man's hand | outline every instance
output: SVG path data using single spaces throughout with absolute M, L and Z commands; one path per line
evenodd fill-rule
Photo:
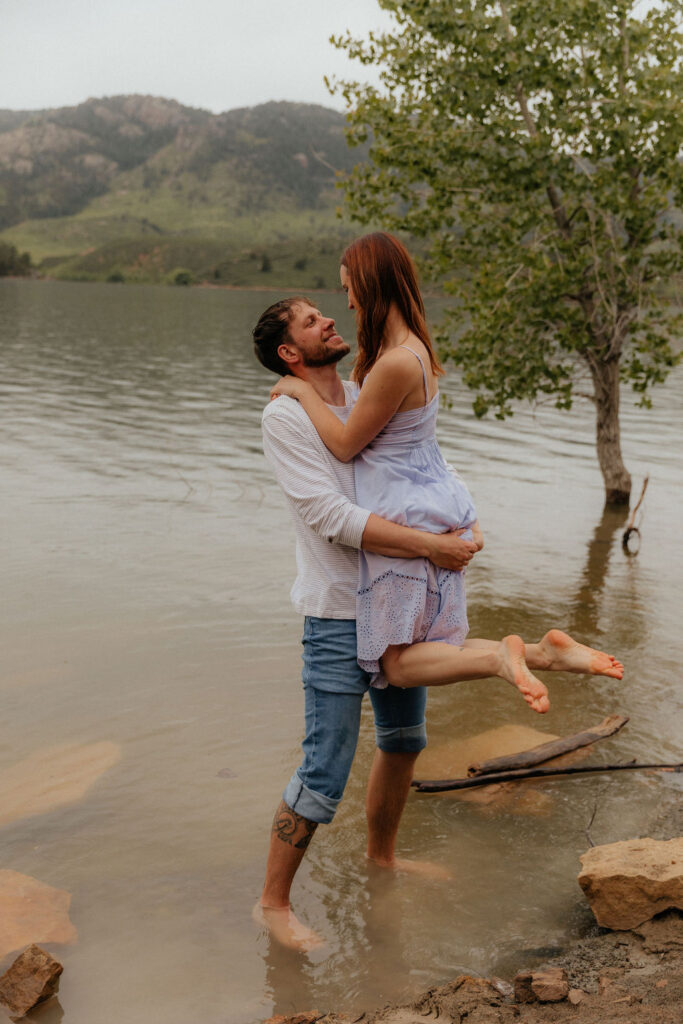
M 270 395 L 271 400 L 281 395 L 286 395 L 295 399 L 300 400 L 306 389 L 311 389 L 311 385 L 304 381 L 291 375 L 287 375 L 279 379 L 277 383 L 271 388 Z
M 430 534 L 428 542 L 429 552 L 427 556 L 432 563 L 439 567 L 456 571 L 464 569 L 479 549 L 477 541 L 463 539 L 461 535 L 467 531 L 463 528 L 448 533 L 438 534 Z

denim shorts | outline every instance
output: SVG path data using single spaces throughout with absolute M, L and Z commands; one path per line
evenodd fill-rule
M 302 746 L 304 760 L 292 777 L 283 794 L 284 800 L 295 812 L 312 821 L 325 824 L 331 821 L 343 794 L 357 745 L 363 695 L 369 690 L 374 713 L 377 748 L 387 753 L 417 753 L 426 746 L 425 710 L 427 690 L 423 687 L 403 688 L 389 686 L 384 689 L 370 688 L 370 675 L 361 669 L 357 662 L 356 621 L 307 617 L 304 624 L 302 677 L 305 696 L 305 736 Z

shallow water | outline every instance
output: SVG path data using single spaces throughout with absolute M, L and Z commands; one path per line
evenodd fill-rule
M 448 865 L 456 880 L 447 886 L 373 871 L 363 858 L 363 794 L 374 743 L 368 711 L 346 796 L 334 825 L 318 831 L 296 883 L 295 910 L 329 940 L 326 948 L 307 959 L 271 946 L 249 918 L 260 887 L 272 812 L 297 761 L 302 723 L 298 619 L 287 600 L 294 569 L 292 533 L 284 505 L 261 454 L 259 422 L 271 377 L 252 359 L 248 330 L 272 296 L 264 293 L 0 281 L 0 438 L 3 639 L 0 816 L 4 867 L 70 892 L 78 944 L 48 946 L 65 965 L 59 999 L 35 1015 L 44 1023 L 89 1024 L 93 1021 L 246 1024 L 269 1015 L 314 1007 L 350 1011 L 415 994 L 460 972 L 512 971 L 591 926 L 576 879 L 588 824 L 595 844 L 643 834 L 681 795 L 676 775 L 633 773 L 568 778 L 526 787 L 524 795 L 485 803 L 412 793 L 401 830 L 401 853 Z M 439 435 L 446 457 L 461 469 L 474 494 L 488 543 L 468 575 L 471 634 L 496 637 L 514 630 L 534 640 L 552 623 L 619 655 L 628 667 L 624 682 L 559 676 L 552 680 L 550 715 L 535 717 L 504 683 L 485 681 L 432 691 L 429 704 L 430 747 L 416 773 L 448 777 L 457 741 L 511 723 L 566 735 L 618 711 L 632 717 L 626 729 L 591 752 L 594 761 L 679 760 L 682 572 L 680 510 L 683 499 L 683 368 L 678 367 L 647 413 L 623 402 L 623 448 L 636 493 L 649 471 L 639 556 L 628 559 L 619 547 L 623 520 L 602 515 L 602 484 L 594 452 L 591 409 L 520 411 L 510 422 L 476 421 L 453 372 L 446 387 L 452 406 L 440 414 Z M 69 772 L 91 771 L 93 744 L 115 744 L 118 753 L 78 800 L 12 820 L 2 818 L 2 772 L 10 805 L 18 762 L 40 764 L 39 752 L 54 747 L 54 776 L 68 757 Z M 354 330 L 341 294 L 318 296 L 350 339 Z M 30 776 L 21 783 L 28 791 L 46 783 Z

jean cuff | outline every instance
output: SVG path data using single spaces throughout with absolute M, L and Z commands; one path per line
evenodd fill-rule
M 284 791 L 282 798 L 287 805 L 295 812 L 308 820 L 321 824 L 326 824 L 331 822 L 335 814 L 339 801 L 309 789 L 303 782 L 296 771 Z
M 417 725 L 406 727 L 384 727 L 376 725 L 375 730 L 376 746 L 382 751 L 388 753 L 414 753 L 419 752 L 425 748 L 427 744 L 426 724 L 423 722 Z

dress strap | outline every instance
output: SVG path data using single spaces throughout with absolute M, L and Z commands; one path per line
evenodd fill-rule
M 429 404 L 429 398 L 427 378 L 424 362 L 419 353 L 404 343 L 403 345 L 399 346 L 413 353 L 413 354 L 418 360 L 421 366 L 423 378 L 423 382 L 425 397 L 424 403 L 425 407 Z

